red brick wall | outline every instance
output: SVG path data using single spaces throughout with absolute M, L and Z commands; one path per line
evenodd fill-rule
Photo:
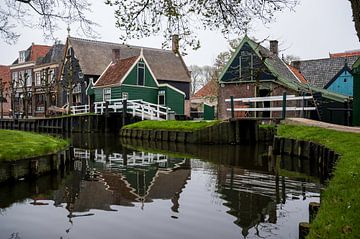
M 230 103 L 228 102 L 225 103 L 225 99 L 230 99 L 230 96 L 233 96 L 235 98 L 246 98 L 255 96 L 255 83 L 243 83 L 241 84 L 226 84 L 222 87 L 219 88 L 218 116 L 219 119 L 227 119 L 231 117 L 231 112 L 227 112 L 225 108 L 230 108 Z M 275 83 L 267 82 L 268 86 L 270 86 L 271 95 L 273 96 L 282 95 L 285 90 L 289 94 L 297 94 L 297 92 L 293 90 L 284 87 Z M 287 117 L 292 117 L 299 116 L 299 112 L 287 112 Z M 235 117 L 244 117 L 246 113 L 242 112 L 235 112 Z M 281 107 L 283 102 L 279 101 L 280 102 L 273 102 L 271 106 L 275 106 Z M 271 117 L 281 117 L 281 112 L 273 112 Z M 288 102 L 287 106 L 295 106 L 297 102 Z M 235 107 L 242 107 L 239 103 L 235 102 Z

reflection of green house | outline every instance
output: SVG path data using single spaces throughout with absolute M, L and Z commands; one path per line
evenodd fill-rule
M 153 104 L 171 108 L 176 114 L 183 115 L 185 111 L 185 98 L 186 96 L 184 92 L 166 82 L 159 83 L 160 79 L 157 78 L 150 66 L 152 65 L 150 61 L 157 61 L 157 59 L 152 57 L 145 57 L 142 50 L 139 55 L 123 59 L 120 58 L 120 50 L 116 49 L 113 49 L 113 59 L 91 89 L 87 92 L 95 95 L 95 103 L 100 102 L 118 100 L 125 98 L 129 100 L 141 100 Z M 183 65 L 179 65 L 180 69 L 185 67 Z M 164 71 L 166 67 L 164 64 Z

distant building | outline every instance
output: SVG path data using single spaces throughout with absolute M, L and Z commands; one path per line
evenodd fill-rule
M 49 50 L 47 54 L 43 57 L 39 57 L 33 70 L 34 72 L 34 76 L 33 107 L 35 110 L 35 116 L 44 116 L 45 112 L 47 108 L 53 105 L 62 106 L 61 104 L 57 104 L 58 94 L 60 86 L 59 85 L 59 67 L 64 54 L 64 44 L 55 43 Z
M 36 111 L 34 107 L 35 103 L 35 97 L 32 97 L 32 93 L 34 92 L 35 83 L 34 78 L 34 69 L 37 61 L 40 57 L 44 57 L 48 52 L 51 46 L 41 45 L 37 45 L 33 43 L 28 49 L 19 51 L 19 56 L 13 63 L 10 67 L 11 79 L 11 85 L 13 89 L 11 93 L 11 102 L 13 110 L 15 114 L 20 112 L 29 115 L 35 115 L 35 111 Z
M 329 53 L 329 58 L 309 60 L 298 61 L 294 61 L 290 64 L 299 71 L 310 84 L 318 88 L 325 89 L 329 90 L 329 91 L 348 96 L 353 96 L 353 77 L 351 72 L 352 66 L 359 57 L 360 55 L 360 51 L 353 51 L 351 52 L 337 53 L 333 54 Z
M 2 87 L 2 99 L 0 97 L 0 105 L 2 100 L 2 106 L 3 116 L 5 115 L 8 116 L 11 108 L 11 101 L 9 92 L 8 88 L 9 88 L 11 82 L 10 67 L 8 66 L 0 65 L 0 83 L 2 86 L 0 84 L 0 88 Z
M 215 115 L 217 111 L 218 97 L 218 90 L 219 86 L 218 82 L 214 79 L 208 82 L 191 97 L 191 107 L 190 116 L 193 118 L 202 118 L 207 119 L 214 118 Z

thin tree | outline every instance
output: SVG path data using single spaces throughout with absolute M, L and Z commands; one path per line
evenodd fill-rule
M 43 70 L 42 75 L 40 79 L 41 83 L 41 90 L 43 91 L 45 99 L 44 103 L 44 107 L 45 117 L 47 116 L 47 111 L 51 103 L 51 99 L 53 94 L 55 90 L 56 85 L 55 78 L 55 74 L 54 74 L 51 72 L 49 67 L 47 67 L 47 68 Z
M 73 105 L 73 92 L 76 86 L 77 87 L 80 83 L 80 87 L 82 83 L 82 75 L 81 70 L 79 65 L 79 61 L 75 58 L 73 50 L 70 50 L 69 54 L 67 54 L 63 69 L 63 73 L 62 77 L 61 84 L 63 88 L 67 94 L 68 98 L 68 108 L 69 112 L 67 113 L 70 113 Z
M 6 86 L 6 82 L 3 82 L 3 79 L 0 79 L 0 105 L 1 103 L 0 108 L 0 113 L 1 119 L 3 119 L 3 115 L 4 111 L 3 108 L 3 104 L 7 101 L 5 96 Z

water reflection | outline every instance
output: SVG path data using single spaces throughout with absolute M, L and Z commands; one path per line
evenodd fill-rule
M 73 135 L 72 140 L 73 163 L 63 173 L 43 177 L 31 182 L 23 181 L 13 185 L 1 185 L 0 190 L 0 238 L 12 238 L 14 234 L 19 238 L 97 238 L 116 238 L 120 229 L 124 238 L 182 238 L 186 236 L 190 238 L 238 238 L 242 236 L 248 238 L 297 238 L 297 226 L 299 221 L 307 221 L 307 206 L 310 201 L 318 201 L 320 185 L 311 182 L 295 180 L 273 173 L 273 166 L 266 157 L 267 147 L 262 145 L 254 146 L 199 146 L 130 141 L 120 142 L 118 138 L 93 135 Z M 42 235 L 36 226 L 28 226 L 32 220 L 57 229 Z M 43 208 L 45 217 L 38 216 L 43 210 L 33 208 Z M 50 215 L 54 218 L 53 222 L 45 219 Z M 28 216 L 28 221 L 24 220 L 24 214 Z M 139 225 L 134 228 L 134 221 Z

